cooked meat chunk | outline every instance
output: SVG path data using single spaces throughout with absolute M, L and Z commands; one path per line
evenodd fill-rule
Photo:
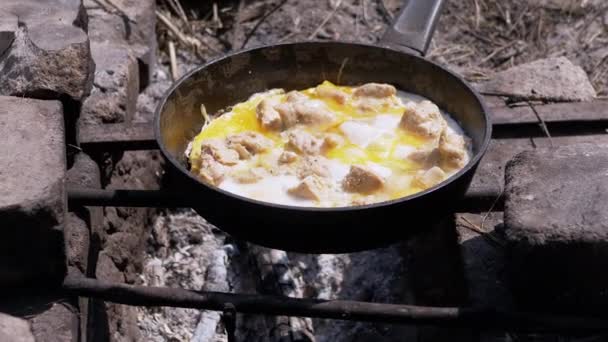
M 338 103 L 340 104 L 344 104 L 346 102 L 348 95 L 344 92 L 334 87 L 326 85 L 320 85 L 316 87 L 316 93 L 319 97 L 332 99 Z
M 287 93 L 286 98 L 287 102 L 292 103 L 292 104 L 298 102 L 306 101 L 308 98 L 307 96 L 297 91 L 291 91 Z
M 204 181 L 214 185 L 218 185 L 223 179 L 227 170 L 227 168 L 214 159 L 212 155 L 208 154 L 202 154 L 200 160 L 198 175 Z
M 287 146 L 291 149 L 301 154 L 316 155 L 320 154 L 323 144 L 323 140 L 317 138 L 305 131 L 300 129 L 296 129 L 291 131 L 287 135 L 288 141 Z
M 447 168 L 463 168 L 467 162 L 467 154 L 465 141 L 463 137 L 446 128 L 441 135 L 439 141 L 439 148 L 438 148 L 442 164 Z
M 424 100 L 417 104 L 412 102 L 408 102 L 405 110 L 400 122 L 400 127 L 406 130 L 427 138 L 438 139 L 442 132 L 446 126 L 446 123 L 441 114 L 438 107 L 430 101 Z
M 297 118 L 297 122 L 302 124 L 309 125 L 321 125 L 325 124 L 330 123 L 335 120 L 335 116 L 325 108 L 317 103 L 313 102 L 313 99 L 308 101 L 304 101 L 293 103 L 293 108 L 296 114 Z
M 430 169 L 425 171 L 421 171 L 416 177 L 415 180 L 426 188 L 428 188 L 436 185 L 443 181 L 446 177 L 445 173 L 439 166 L 435 166 Z
M 227 145 L 235 150 L 240 149 L 237 145 L 241 145 L 245 149 L 251 154 L 256 154 L 265 151 L 269 149 L 273 146 L 273 141 L 256 132 L 250 131 L 246 131 L 240 133 L 228 135 L 227 140 Z
M 274 107 L 272 101 L 265 99 L 260 102 L 256 108 L 256 116 L 262 127 L 269 130 L 280 130 L 283 126 L 282 120 L 280 115 L 278 111 Z
M 288 164 L 296 161 L 298 156 L 296 153 L 289 151 L 284 151 L 279 157 L 278 162 L 281 164 Z
M 368 193 L 376 191 L 383 187 L 384 183 L 384 179 L 367 167 L 360 165 L 352 165 L 349 172 L 343 180 L 342 185 L 345 191 L 349 192 Z
M 254 183 L 260 180 L 266 176 L 266 171 L 262 168 L 248 168 L 243 170 L 239 170 L 232 173 L 232 177 L 238 182 L 244 184 L 249 184 Z
M 233 149 L 238 153 L 240 159 L 244 160 L 249 159 L 253 156 L 252 155 L 243 145 L 239 144 L 232 144 L 231 147 Z
M 288 189 L 288 193 L 294 196 L 305 199 L 314 200 L 320 200 L 326 196 L 329 187 L 327 183 L 323 178 L 313 175 L 304 178 L 296 187 Z
M 325 136 L 325 137 L 323 141 L 323 147 L 326 148 L 332 148 L 336 147 L 340 145 L 344 142 L 343 139 L 340 135 L 334 133 L 330 133 Z
M 297 163 L 296 173 L 299 179 L 305 178 L 311 175 L 315 175 L 321 177 L 330 177 L 331 175 L 329 165 L 329 161 L 325 158 L 321 156 L 306 156 L 299 161 L 298 165 Z
M 414 152 L 409 153 L 408 158 L 416 163 L 421 165 L 426 168 L 436 165 L 439 161 L 440 155 L 439 157 L 439 152 L 438 148 L 427 148 L 423 149 L 412 151 Z
M 355 97 L 366 97 L 383 98 L 392 96 L 396 94 L 396 89 L 394 86 L 387 84 L 372 83 L 368 83 L 363 85 L 356 88 L 353 93 Z
M 239 155 L 236 151 L 232 149 L 227 147 L 223 140 L 215 139 L 209 139 L 201 142 L 201 156 L 205 155 L 209 155 L 218 162 L 225 165 L 233 165 L 239 162 Z
M 294 108 L 292 104 L 287 102 L 275 106 L 276 111 L 278 112 L 281 118 L 282 124 L 284 129 L 288 129 L 296 125 L 298 121 L 297 115 Z

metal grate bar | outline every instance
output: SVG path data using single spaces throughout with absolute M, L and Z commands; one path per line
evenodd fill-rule
M 523 332 L 575 332 L 608 331 L 608 321 L 600 318 L 592 317 L 578 317 L 562 315 L 499 311 L 491 309 L 455 307 L 430 307 L 338 300 L 301 299 L 276 296 L 237 294 L 214 292 L 199 292 L 177 288 L 137 286 L 103 281 L 79 276 L 67 276 L 62 286 L 62 290 L 66 295 L 75 296 L 92 297 L 121 304 L 140 306 L 164 306 L 190 308 L 219 311 L 233 310 L 238 313 L 310 317 L 399 324 L 436 325 L 467 328 L 478 330 L 501 330 Z

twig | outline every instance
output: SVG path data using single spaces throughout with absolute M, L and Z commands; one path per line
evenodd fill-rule
M 531 109 L 535 115 L 538 120 L 540 125 L 546 136 L 547 136 L 551 147 L 553 147 L 553 143 L 551 135 L 545 122 L 537 111 L 535 107 L 530 101 L 526 101 L 528 105 Z
M 170 64 L 171 73 L 173 81 L 175 81 L 179 78 L 178 74 L 176 56 L 176 52 L 175 45 L 173 41 L 169 41 L 168 46 L 169 50 Z
M 179 1 L 180 0 L 165 0 L 177 15 L 182 21 L 184 25 L 188 28 L 188 32 L 189 30 L 192 34 L 192 29 L 190 25 L 184 10 Z
M 156 11 L 156 16 L 164 26 L 165 25 L 178 40 L 185 45 L 194 48 L 196 53 L 199 54 L 200 50 L 203 45 L 212 51 L 216 53 L 220 53 L 221 52 L 200 40 L 193 37 L 185 34 L 176 27 L 171 21 L 168 17 L 159 11 Z
M 460 219 L 466 223 L 466 225 L 462 225 L 463 227 L 475 232 L 481 235 L 481 236 L 489 241 L 494 244 L 500 247 L 504 247 L 505 243 L 501 240 L 496 237 L 483 229 L 466 218 L 467 217 L 460 216 Z
M 213 17 L 212 21 L 216 23 L 218 28 L 223 28 L 223 24 L 219 16 L 217 3 L 215 2 L 214 2 L 212 7 L 213 11 Z
M 367 1 L 365 0 L 361 0 L 362 12 L 363 21 L 364 21 L 366 25 L 369 25 L 369 21 L 367 11 Z
M 113 11 L 100 0 L 94 0 L 98 5 L 102 6 L 105 11 L 110 13 L 115 12 L 119 12 L 117 13 L 121 16 L 125 18 L 130 22 L 136 24 L 137 22 L 128 15 L 123 9 L 118 6 L 111 0 L 103 0 L 106 2 L 112 7 L 113 7 Z
M 483 64 L 489 61 L 490 60 L 500 52 L 501 52 L 510 47 L 514 45 L 519 40 L 513 40 L 507 44 L 494 50 L 493 52 L 488 55 L 479 62 L 478 66 Z
M 282 0 L 280 3 L 269 11 L 262 17 L 260 19 L 255 25 L 247 34 L 241 46 L 241 49 L 245 48 L 250 39 L 257 30 L 262 23 L 271 15 L 281 7 L 288 1 L 286 0 Z
M 309 35 L 308 40 L 310 40 L 316 37 L 318 33 L 326 24 L 333 16 L 336 13 L 340 6 L 342 2 L 342 0 L 338 0 L 332 11 L 329 13 L 327 15 L 320 25 L 318 25 L 316 29 Z
M 336 84 L 339 85 L 340 85 L 341 81 L 341 77 L 343 73 L 343 71 L 348 61 L 348 58 L 344 58 L 339 69 L 337 77 L 337 81 Z

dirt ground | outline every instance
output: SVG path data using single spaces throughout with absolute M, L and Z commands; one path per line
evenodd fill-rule
M 599 96 L 608 96 L 608 2 L 601 0 L 462 0 L 448 0 L 427 56 L 453 69 L 472 81 L 484 79 L 493 73 L 511 66 L 547 57 L 566 56 L 586 70 Z M 183 37 L 179 40 L 163 21 L 159 20 L 158 29 L 162 63 L 169 65 L 168 41 L 176 42 L 180 73 L 231 50 L 279 42 L 310 40 L 337 40 L 373 43 L 377 41 L 398 11 L 402 0 L 333 0 L 305 1 L 290 0 L 236 1 L 201 2 L 192 0 L 158 0 L 160 11 Z

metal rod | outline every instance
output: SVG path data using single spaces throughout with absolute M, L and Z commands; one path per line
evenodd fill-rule
M 235 336 L 236 328 L 236 309 L 232 303 L 226 303 L 223 311 L 222 320 L 224 324 L 227 336 L 227 342 L 236 342 L 236 334 Z
M 146 207 L 169 208 L 185 208 L 192 207 L 192 197 L 170 190 L 140 190 L 73 188 L 68 188 L 68 204 L 71 206 L 104 206 L 127 207 Z M 456 212 L 481 211 L 489 210 L 492 203 L 500 194 L 496 193 L 471 191 L 466 194 L 464 199 L 459 202 Z M 502 200 L 492 209 L 500 211 L 503 206 Z
M 178 288 L 137 286 L 103 281 L 79 276 L 67 276 L 62 286 L 62 290 L 66 295 L 75 296 L 93 297 L 120 304 L 140 306 L 164 306 L 223 311 L 232 305 L 235 312 L 253 314 L 312 317 L 360 321 L 423 325 L 437 325 L 468 328 L 479 330 L 497 330 L 547 332 L 549 331 L 572 332 L 608 331 L 608 321 L 593 317 L 579 317 L 559 315 L 513 312 L 503 312 L 491 309 L 448 307 L 430 307 L 336 300 L 299 299 L 279 296 L 236 294 L 215 292 L 199 292 Z

